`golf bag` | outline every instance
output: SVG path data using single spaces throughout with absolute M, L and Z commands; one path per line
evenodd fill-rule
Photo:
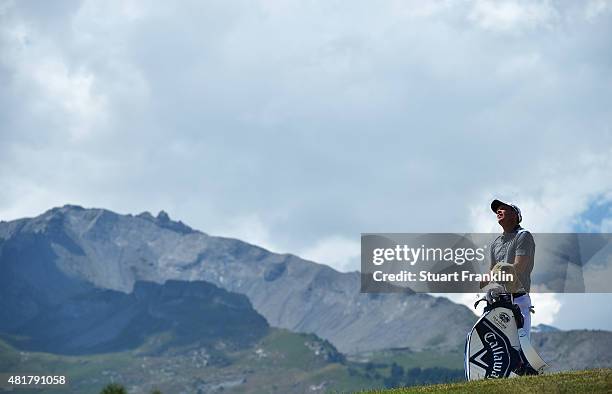
M 497 378 L 503 378 L 521 375 L 539 375 L 547 366 L 531 345 L 530 341 L 523 327 L 523 318 L 519 306 L 513 303 L 512 295 L 504 293 L 499 295 L 494 301 L 485 307 L 485 311 L 468 334 L 465 349 L 465 371 L 467 380 L 473 380 Z

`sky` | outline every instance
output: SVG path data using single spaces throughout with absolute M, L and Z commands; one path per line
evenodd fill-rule
M 612 1 L 302 1 L 253 0 L 160 2 L 156 1 L 0 1 L 0 220 L 32 216 L 68 203 L 128 213 L 167 211 L 171 216 L 209 234 L 239 238 L 275 251 L 292 253 L 346 271 L 359 269 L 360 233 L 377 232 L 499 232 L 488 205 L 493 198 L 507 199 L 522 207 L 525 227 L 534 232 L 612 231 L 612 5 Z M 565 328 L 611 328 L 610 295 L 537 296 L 535 320 Z

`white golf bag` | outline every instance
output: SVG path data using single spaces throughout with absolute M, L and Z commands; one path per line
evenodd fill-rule
M 509 377 L 523 375 L 534 375 L 541 374 L 547 365 L 533 348 L 523 326 L 523 318 L 519 306 L 513 303 L 512 294 L 502 293 L 491 303 L 487 302 L 484 313 L 478 320 L 468 335 L 465 348 L 465 371 L 467 380 L 473 380 Z

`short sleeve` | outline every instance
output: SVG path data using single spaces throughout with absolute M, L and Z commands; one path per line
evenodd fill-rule
M 516 249 L 515 256 L 529 256 L 533 257 L 535 253 L 535 243 L 533 237 L 531 233 L 526 231 L 519 234 L 516 245 Z
M 495 255 L 496 251 L 496 247 L 498 244 L 501 238 L 501 236 L 497 236 L 492 242 L 490 245 L 489 250 L 489 262 L 490 270 L 497 264 L 498 260 Z

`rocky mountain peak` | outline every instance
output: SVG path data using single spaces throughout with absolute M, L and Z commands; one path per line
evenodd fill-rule
M 161 222 L 169 222 L 170 220 L 170 218 L 167 212 L 163 210 L 160 210 L 157 216 L 157 220 Z
M 135 216 L 137 217 L 146 220 L 155 224 L 160 227 L 174 231 L 183 234 L 187 234 L 192 233 L 197 231 L 185 224 L 181 221 L 173 221 L 165 210 L 160 210 L 157 216 L 153 216 L 150 212 L 146 211 Z
M 171 280 L 195 281 L 202 280 L 229 291 L 247 296 L 254 308 L 274 326 L 302 332 L 312 332 L 329 341 L 343 352 L 357 352 L 404 346 L 419 350 L 426 347 L 455 348 L 463 344 L 463 335 L 445 336 L 445 325 L 455 326 L 458 332 L 466 332 L 475 319 L 473 313 L 463 306 L 441 301 L 428 295 L 392 294 L 367 295 L 359 293 L 359 273 L 340 273 L 327 266 L 304 260 L 294 255 L 277 254 L 235 239 L 207 235 L 171 218 L 167 212 L 161 211 L 155 217 L 147 211 L 135 216 L 118 214 L 108 210 L 64 206 L 47 213 L 53 218 L 50 226 L 45 214 L 36 218 L 0 224 L 0 235 L 6 240 L 0 244 L 0 280 L 4 269 L 6 276 L 24 280 L 9 283 L 14 287 L 26 282 L 31 284 L 22 293 L 36 288 L 44 300 L 57 293 L 59 288 L 72 290 L 59 295 L 70 296 L 81 288 L 68 285 L 73 282 L 87 283 L 93 286 L 130 293 L 138 281 L 166 283 L 164 292 L 184 291 L 205 294 L 205 287 L 175 289 Z M 34 238 L 32 232 L 7 230 L 23 224 L 24 228 L 46 222 L 45 231 L 37 232 Z M 49 290 L 42 267 L 58 277 L 56 286 Z M 137 285 L 136 293 L 152 291 L 147 285 Z

